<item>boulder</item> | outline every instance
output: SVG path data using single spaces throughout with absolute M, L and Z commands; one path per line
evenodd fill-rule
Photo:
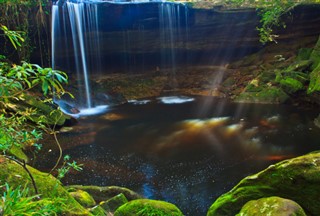
M 106 201 L 101 202 L 99 205 L 105 210 L 109 212 L 113 212 L 117 210 L 116 209 L 128 202 L 127 198 L 121 193 L 111 198 Z
M 113 186 L 91 186 L 73 185 L 69 185 L 71 186 L 66 186 L 68 190 L 70 192 L 78 190 L 82 190 L 87 192 L 93 197 L 96 202 L 100 202 L 105 201 L 114 197 L 117 195 L 122 193 L 128 200 L 140 199 L 143 197 L 142 196 L 131 190 L 123 187 Z
M 95 201 L 90 194 L 85 191 L 81 190 L 76 190 L 78 191 L 70 192 L 70 195 L 79 203 L 84 207 L 86 208 L 93 207 L 97 204 L 96 203 Z
M 257 200 L 253 200 L 248 202 L 243 206 L 241 210 L 237 216 L 254 216 L 258 215 L 262 216 L 266 216 L 270 215 L 275 216 L 306 216 L 305 212 L 304 211 L 299 204 L 291 200 L 278 197 L 270 197 L 266 198 L 262 198 Z
M 53 200 L 58 199 L 63 200 L 64 205 L 61 210 L 62 210 L 61 214 L 64 215 L 76 216 L 81 215 L 86 216 L 91 214 L 76 201 L 67 191 L 56 178 L 49 174 L 41 172 L 27 165 L 28 170 L 32 175 L 36 184 L 40 197 L 44 198 L 48 198 Z M 30 189 L 29 192 L 31 196 L 35 195 L 35 191 L 29 176 L 26 170 L 20 165 L 16 162 L 8 159 L 0 155 L 0 185 L 4 185 L 6 183 L 10 185 L 10 187 L 16 188 L 21 185 Z M 3 187 L 1 187 L 0 192 L 3 193 Z
M 146 216 L 154 215 L 169 216 L 183 216 L 182 212 L 174 205 L 170 203 L 162 201 L 153 200 L 145 199 L 138 199 L 129 202 L 121 206 L 115 211 L 114 216 L 129 216 L 133 215 Z
M 213 203 L 208 212 L 207 216 L 222 216 L 235 215 L 240 212 L 240 210 L 244 204 L 251 200 L 255 200 L 265 197 L 277 196 L 293 200 L 299 204 L 303 208 L 307 215 L 319 215 L 320 213 L 319 197 L 320 191 L 320 152 L 318 151 L 303 156 L 283 161 L 271 166 L 257 174 L 245 178 L 229 192 L 221 196 Z

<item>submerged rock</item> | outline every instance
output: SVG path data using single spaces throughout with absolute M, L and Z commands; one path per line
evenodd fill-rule
M 152 215 L 171 216 L 183 216 L 182 212 L 174 205 L 170 203 L 162 201 L 143 199 L 139 199 L 128 202 L 120 207 L 115 211 L 114 216 L 129 216 L 133 215 L 148 216 Z
M 320 213 L 319 197 L 320 191 L 320 152 L 318 151 L 303 156 L 283 161 L 274 165 L 273 165 L 259 173 L 245 178 L 229 192 L 221 196 L 213 203 L 208 212 L 207 216 L 225 216 L 238 214 L 244 204 L 251 200 L 255 200 L 265 197 L 277 196 L 296 201 L 304 210 L 307 215 L 319 215 Z
M 299 216 L 306 216 L 305 212 L 304 211 L 299 204 L 291 200 L 278 197 L 269 197 L 267 198 L 262 198 L 257 200 L 253 200 L 248 202 L 243 206 L 241 210 L 237 216 L 254 216 L 258 215 L 262 216 L 266 216 L 270 215 L 275 216 L 286 216 L 290 215 Z

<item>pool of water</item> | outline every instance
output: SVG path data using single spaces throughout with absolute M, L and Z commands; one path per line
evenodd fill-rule
M 133 100 L 126 104 L 114 107 L 110 107 L 101 115 L 80 117 L 77 124 L 72 131 L 60 133 L 59 138 L 65 154 L 69 154 L 73 159 L 85 165 L 82 172 L 70 174 L 62 181 L 66 184 L 103 185 L 115 185 L 127 187 L 134 190 L 148 198 L 165 200 L 177 205 L 185 215 L 205 215 L 209 207 L 217 197 L 231 189 L 244 177 L 259 171 L 274 163 L 319 149 L 320 145 L 320 129 L 314 125 L 313 120 L 319 113 L 315 110 L 307 110 L 285 105 L 245 104 L 231 103 L 225 100 L 209 97 L 162 97 L 137 101 Z M 37 164 L 39 168 L 46 170 L 53 165 L 57 157 L 56 151 L 51 147 L 41 155 L 47 159 L 47 163 Z

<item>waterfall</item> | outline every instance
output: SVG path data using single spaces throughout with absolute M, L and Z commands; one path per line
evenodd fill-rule
M 77 100 L 68 105 L 76 107 L 80 110 L 93 108 L 104 103 L 98 100 L 97 94 L 104 94 L 91 89 L 91 84 L 90 79 L 96 78 L 96 75 L 110 71 L 121 71 L 122 67 L 127 73 L 140 72 L 146 72 L 145 63 L 149 64 L 148 69 L 152 67 L 169 72 L 170 78 L 169 86 L 176 87 L 176 74 L 177 60 L 182 59 L 181 52 L 176 50 L 183 50 L 188 38 L 188 10 L 186 5 L 169 2 L 165 2 L 154 0 L 115 0 L 111 1 L 91 0 L 60 0 L 53 5 L 52 12 L 52 68 L 65 71 L 69 74 L 70 80 L 76 81 L 77 87 L 71 91 L 75 96 Z M 154 10 L 151 14 L 146 9 L 146 2 L 150 2 L 150 7 Z M 148 32 L 154 33 L 154 38 L 150 39 Z M 155 57 L 150 61 L 150 55 Z
M 62 64 L 73 64 L 70 68 L 75 68 L 77 75 L 79 101 L 78 101 L 80 107 L 87 108 L 92 108 L 92 92 L 90 88 L 90 75 L 95 69 L 95 72 L 100 70 L 100 45 L 98 15 L 98 9 L 97 4 L 65 2 L 62 6 L 53 5 L 52 26 L 52 67 L 55 68 L 62 65 L 57 65 L 56 58 L 61 56 L 58 54 L 63 52 L 68 55 L 74 56 L 74 61 L 69 59 Z M 71 37 L 66 36 L 69 34 Z
M 188 15 L 188 11 L 187 6 L 182 4 L 166 3 L 161 3 L 159 6 L 159 24 L 161 51 L 161 66 L 169 69 L 170 73 L 170 84 L 172 88 L 176 87 L 176 69 L 177 57 L 178 55 L 177 50 L 182 48 L 182 46 L 186 44 L 188 39 L 188 21 L 187 17 Z M 185 25 L 185 31 L 184 33 L 181 26 Z M 181 13 L 182 9 L 184 12 L 184 17 Z

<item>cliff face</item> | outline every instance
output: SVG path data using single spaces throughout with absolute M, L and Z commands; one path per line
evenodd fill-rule
M 258 40 L 258 33 L 255 28 L 258 24 L 258 18 L 254 10 L 247 10 L 223 11 L 218 8 L 214 9 L 195 9 L 185 5 L 180 5 L 168 3 L 162 4 L 157 3 L 139 4 L 113 4 L 105 3 L 98 5 L 98 32 L 90 31 L 90 27 L 85 33 L 85 41 L 93 41 L 99 39 L 100 56 L 95 56 L 96 48 L 90 48 L 86 49 L 87 55 L 95 60 L 99 58 L 102 62 L 103 73 L 116 71 L 125 72 L 133 71 L 138 73 L 147 72 L 147 69 L 162 68 L 168 68 L 177 66 L 192 65 L 220 65 L 232 60 L 238 59 L 248 54 L 258 51 L 262 47 Z M 57 36 L 56 44 L 65 44 L 66 48 L 57 50 L 57 64 L 62 69 L 73 70 L 74 68 L 64 68 L 65 61 L 72 60 L 73 56 L 78 54 L 74 49 L 70 29 L 63 34 Z M 63 6 L 59 16 L 62 22 L 64 17 L 68 16 L 68 11 Z M 64 28 L 71 29 L 70 23 L 66 20 Z
M 86 53 L 88 57 L 89 65 L 98 59 L 101 63 L 102 73 L 117 72 L 130 72 L 141 73 L 146 72 L 150 69 L 192 65 L 222 65 L 258 51 L 263 47 L 259 40 L 258 32 L 256 28 L 259 24 L 259 17 L 254 9 L 246 9 L 230 10 L 219 7 L 207 9 L 199 9 L 184 5 L 151 3 L 145 4 L 116 4 L 104 3 L 98 5 L 98 30 L 91 30 L 86 26 L 84 34 L 85 44 L 91 41 L 99 41 L 98 47 L 87 48 Z M 279 35 L 278 42 L 290 46 L 299 47 L 313 44 L 320 32 L 320 17 L 318 13 L 319 6 L 303 6 L 297 8 L 285 19 L 287 28 L 278 31 Z M 55 39 L 57 44 L 63 44 L 63 48 L 57 49 L 56 59 L 57 65 L 61 70 L 74 71 L 74 67 L 70 63 L 79 52 L 75 51 L 73 47 L 74 43 L 69 29 Z M 66 8 L 61 7 L 60 16 L 61 27 L 71 29 L 70 23 L 67 19 L 63 22 L 62 18 L 68 15 Z M 97 48 L 101 49 L 98 57 L 96 53 Z M 92 71 L 99 70 L 93 66 Z M 66 66 L 68 61 L 70 66 Z

